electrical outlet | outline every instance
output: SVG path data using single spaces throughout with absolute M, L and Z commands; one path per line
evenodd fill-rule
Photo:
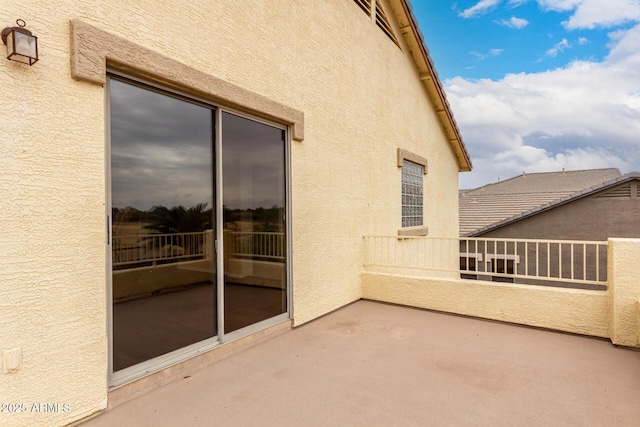
M 7 374 L 14 373 L 21 368 L 21 348 L 19 347 L 7 350 L 4 350 L 2 359 L 3 363 L 3 374 Z

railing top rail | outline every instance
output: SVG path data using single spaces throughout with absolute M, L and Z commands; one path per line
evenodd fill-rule
M 112 237 L 116 239 L 129 238 L 154 237 L 165 237 L 174 236 L 197 235 L 201 235 L 211 231 L 212 230 L 204 230 L 206 231 L 194 232 L 190 232 L 168 233 L 154 233 L 144 234 L 122 235 L 115 235 Z
M 608 241 L 567 240 L 545 239 L 532 239 L 510 238 L 478 237 L 447 237 L 425 236 L 409 236 L 387 235 L 373 235 L 365 234 L 362 238 L 384 238 L 399 239 L 403 240 L 407 239 L 426 240 L 447 240 L 470 241 L 509 242 L 549 243 L 576 244 L 601 245 L 607 245 Z
M 233 234 L 237 234 L 254 235 L 262 234 L 271 235 L 283 235 L 286 233 L 282 232 L 262 232 L 244 231 L 240 231 L 224 230 Z

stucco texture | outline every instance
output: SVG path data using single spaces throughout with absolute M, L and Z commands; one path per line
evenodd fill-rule
M 610 296 L 607 292 L 570 289 L 551 288 L 540 286 L 498 284 L 491 282 L 418 277 L 400 277 L 392 275 L 376 273 L 364 273 L 363 278 L 363 298 L 470 316 L 601 337 L 609 337 Z
M 96 2 L 84 0 L 27 1 L 5 0 L 0 5 L 0 14 L 8 27 L 19 17 L 38 38 L 40 61 L 32 67 L 0 59 L 0 91 L 3 101 L 0 131 L 3 140 L 0 161 L 0 253 L 4 259 L 0 275 L 0 350 L 22 347 L 22 367 L 15 373 L 0 376 L 0 395 L 3 401 L 69 403 L 70 412 L 50 413 L 0 414 L 0 425 L 63 425 L 105 407 L 107 396 L 107 347 L 105 239 L 105 92 L 103 86 L 71 78 L 70 21 L 79 20 L 211 76 L 304 114 L 304 140 L 292 142 L 293 306 L 296 326 L 360 298 L 362 261 L 361 242 L 362 234 L 395 234 L 401 226 L 401 176 L 395 160 L 398 147 L 428 158 L 430 171 L 425 177 L 425 224 L 433 236 L 454 236 L 457 232 L 458 163 L 432 105 L 389 5 L 382 1 L 401 45 L 399 49 L 352 0 L 304 2 L 289 0 L 245 2 L 211 1 L 188 6 L 176 1 Z M 146 76 L 142 56 L 139 73 Z
M 640 257 L 640 239 L 609 239 L 608 258 L 608 272 L 609 282 L 613 292 L 611 319 L 612 330 L 611 339 L 614 344 L 636 347 L 640 345 L 640 269 L 638 269 L 638 261 Z
M 0 91 L 3 101 L 0 123 L 1 146 L 0 165 L 0 253 L 3 261 L 0 276 L 0 351 L 21 347 L 22 365 L 16 373 L 0 375 L 0 402 L 20 404 L 26 413 L 0 413 L 0 425 L 61 425 L 92 412 L 106 405 L 106 356 L 105 243 L 104 94 L 102 88 L 71 81 L 69 74 L 69 25 L 64 6 L 58 9 L 53 3 L 4 1 L 0 5 L 4 25 L 13 25 L 16 18 L 22 18 L 39 39 L 40 61 L 31 67 L 1 59 L 0 64 Z M 42 403 L 59 404 L 59 412 L 35 412 L 33 405 Z M 63 410 L 63 404 L 69 404 L 69 413 Z
M 425 275 L 393 274 L 374 272 L 363 273 L 363 298 L 368 299 L 446 312 L 605 338 L 610 338 L 613 344 L 631 347 L 640 347 L 640 275 L 636 264 L 640 256 L 640 239 L 613 238 L 608 240 L 607 290 L 602 291 L 559 288 L 554 287 L 429 277 Z

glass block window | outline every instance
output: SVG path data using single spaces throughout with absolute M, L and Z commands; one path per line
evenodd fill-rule
M 423 166 L 404 160 L 402 167 L 402 227 L 423 226 L 423 177 L 424 171 Z

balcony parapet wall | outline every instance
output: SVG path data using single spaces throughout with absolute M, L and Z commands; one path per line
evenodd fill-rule
M 363 298 L 456 314 L 476 317 L 605 338 L 609 338 L 609 325 L 607 321 L 611 315 L 610 296 L 608 291 L 598 291 L 557 288 L 528 285 L 515 285 L 476 280 L 452 279 L 410 276 L 401 276 L 383 273 L 363 273 Z
M 471 280 L 436 277 L 428 272 L 407 274 L 395 272 L 376 272 L 368 271 L 363 273 L 363 298 L 463 315 L 507 322 L 611 339 L 613 344 L 631 347 L 640 347 L 640 270 L 637 265 L 640 258 L 640 239 L 617 239 L 608 240 L 607 273 L 607 290 L 591 290 L 492 282 L 480 280 Z

